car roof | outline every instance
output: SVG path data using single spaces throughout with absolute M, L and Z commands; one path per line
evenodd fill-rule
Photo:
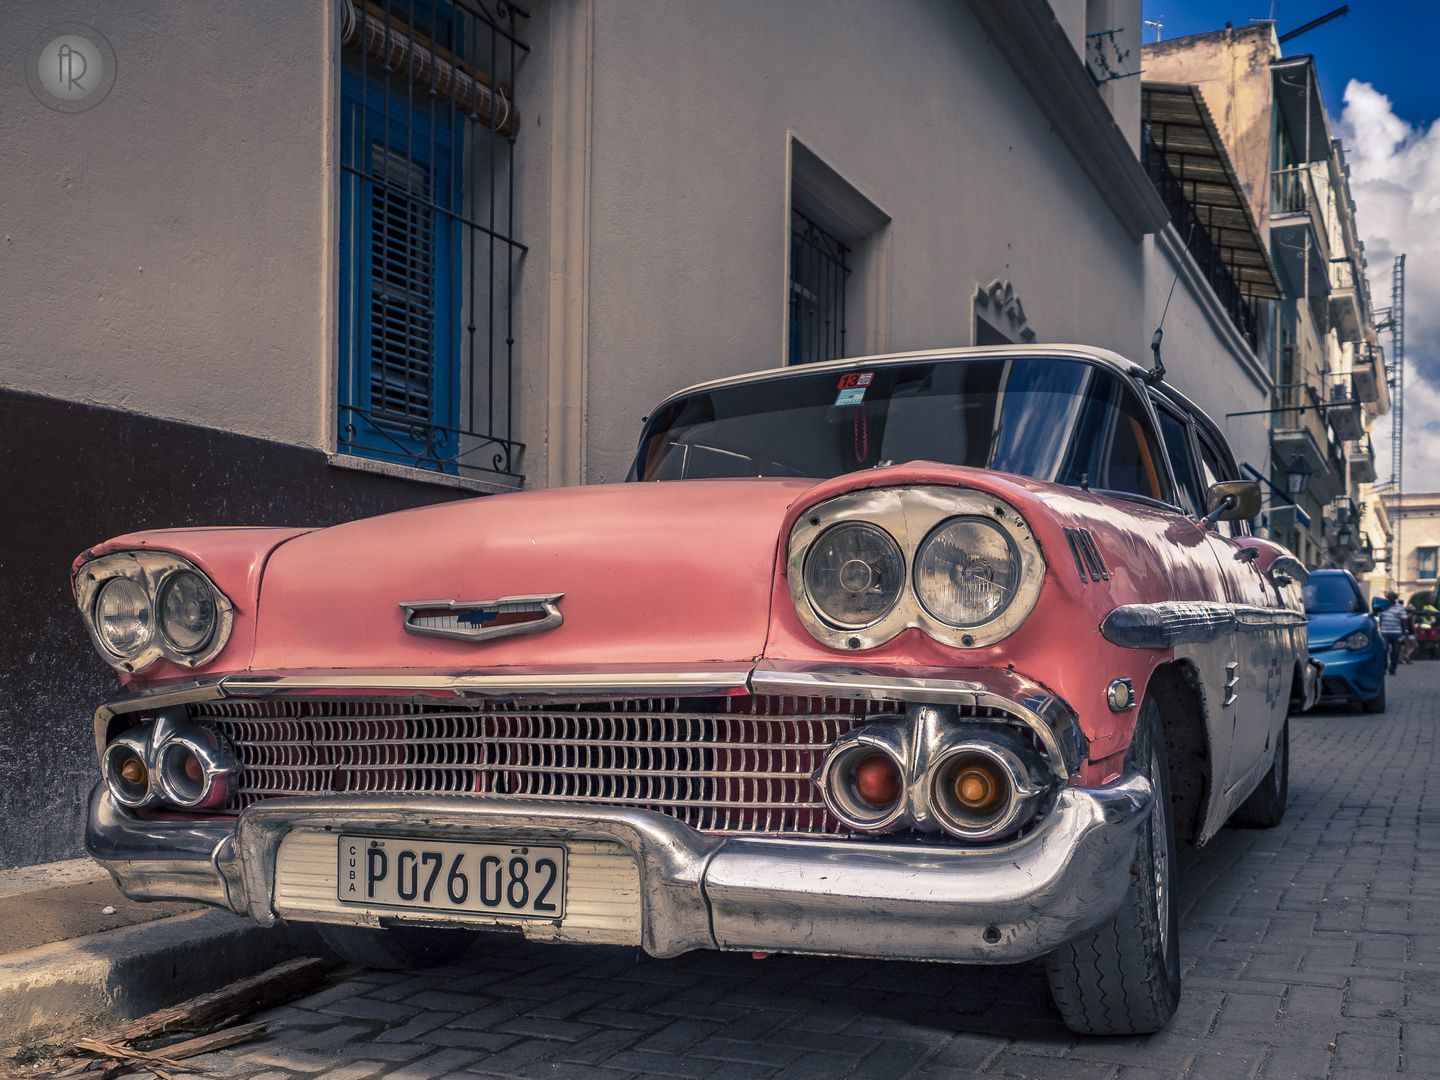
M 1125 376 L 1144 378 L 1149 370 L 1113 351 L 1087 345 L 1046 343 L 961 347 L 874 355 L 765 369 L 693 384 L 669 395 L 656 405 L 652 414 L 673 401 L 696 393 L 824 372 L 843 372 L 882 367 L 901 366 L 919 361 L 962 360 L 1019 355 L 1081 360 L 1099 364 Z M 1210 433 L 1212 439 L 1229 454 L 1228 443 L 1220 429 L 1208 415 L 1174 387 L 1164 382 L 1150 386 L 1152 390 L 1190 416 Z
M 1053 357 L 1059 359 L 1079 359 L 1099 364 L 1127 376 L 1144 376 L 1146 369 L 1115 352 L 1086 345 L 1048 344 L 962 347 L 875 355 L 764 369 L 695 384 L 670 394 L 657 405 L 657 410 L 672 401 L 699 392 L 826 372 L 843 372 L 880 367 L 901 366 L 919 361 L 933 361 L 953 359 L 976 359 L 1016 355 Z M 1194 406 L 1184 402 L 1187 408 L 1195 412 Z

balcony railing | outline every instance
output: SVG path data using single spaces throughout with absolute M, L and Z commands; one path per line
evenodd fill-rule
M 1223 257 L 1223 251 L 1213 242 L 1208 229 L 1186 197 L 1184 184 L 1176 177 L 1166 162 L 1163 151 L 1150 138 L 1147 126 L 1142 144 L 1142 161 L 1186 246 L 1235 326 L 1254 352 L 1259 347 L 1257 322 L 1250 298 L 1242 293 Z
M 1310 168 L 1306 166 L 1296 166 L 1274 171 L 1271 175 L 1271 218 L 1299 214 L 1308 214 L 1319 250 L 1318 254 L 1322 260 L 1328 261 L 1330 248 L 1324 205 L 1316 191 Z
M 1316 407 L 1322 404 L 1318 389 L 1313 384 L 1296 382 L 1276 385 L 1274 389 L 1272 412 L 1272 426 L 1281 429 L 1311 427 L 1313 433 L 1322 436 L 1316 441 L 1323 444 L 1323 423 L 1316 424 L 1311 418 L 1322 416 L 1324 411 Z
M 1328 265 L 1331 289 L 1336 291 L 1345 290 L 1349 291 L 1355 289 L 1357 276 L 1355 272 L 1353 261 L 1347 257 L 1331 259 Z
M 1319 200 L 1314 187 L 1311 171 L 1308 166 L 1295 166 L 1272 172 L 1272 214 L 1303 213 L 1313 207 L 1319 207 Z
M 1346 457 L 1349 463 L 1350 471 L 1349 476 L 1351 481 L 1357 483 L 1372 483 L 1376 478 L 1376 474 L 1373 446 L 1370 435 L 1366 434 L 1361 438 L 1349 441 L 1346 445 Z

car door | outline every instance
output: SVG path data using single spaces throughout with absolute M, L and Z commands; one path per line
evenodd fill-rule
M 1250 751 L 1240 746 L 1252 724 L 1253 702 L 1245 685 L 1244 649 L 1236 632 L 1228 632 L 1212 641 L 1176 647 L 1176 656 L 1192 663 L 1200 673 L 1212 753 L 1213 784 L 1220 796 L 1235 782 L 1234 768 Z M 1212 602 L 1234 606 L 1243 591 L 1238 587 L 1236 546 L 1223 527 L 1206 527 L 1198 521 L 1205 513 L 1205 495 L 1214 479 L 1207 476 L 1192 418 L 1171 403 L 1157 396 L 1152 398 L 1164 443 L 1176 478 L 1180 501 L 1189 516 L 1187 525 L 1214 560 L 1225 591 L 1210 598 Z M 1211 808 L 1219 803 L 1212 797 Z
M 1235 636 L 1235 701 L 1231 715 L 1232 737 L 1226 784 L 1227 793 L 1241 785 L 1248 789 L 1268 765 L 1275 739 L 1288 712 L 1293 665 L 1290 627 L 1269 622 L 1254 613 L 1279 607 L 1275 589 L 1256 561 L 1254 548 L 1239 542 L 1249 534 L 1244 522 L 1219 523 L 1212 533 L 1242 629 Z M 1197 431 L 1198 464 L 1208 483 L 1235 478 L 1225 455 L 1205 434 Z

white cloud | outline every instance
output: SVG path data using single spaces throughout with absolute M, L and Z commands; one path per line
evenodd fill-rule
M 1374 305 L 1385 308 L 1391 301 L 1391 271 L 1395 255 L 1406 254 L 1406 297 L 1405 490 L 1440 490 L 1440 120 L 1421 130 L 1395 115 L 1390 100 L 1368 83 L 1350 80 L 1344 93 L 1344 109 L 1336 129 L 1344 140 L 1360 232 L 1365 244 Z M 1382 481 L 1390 476 L 1390 416 L 1379 418 L 1374 429 L 1377 470 Z M 1391 337 L 1380 335 L 1388 357 Z

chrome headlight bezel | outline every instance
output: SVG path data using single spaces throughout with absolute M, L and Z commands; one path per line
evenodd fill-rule
M 168 552 L 134 550 L 112 553 L 83 564 L 76 573 L 74 582 L 77 604 L 96 650 L 111 665 L 125 672 L 139 672 L 163 657 L 182 667 L 199 667 L 213 659 L 227 644 L 233 625 L 233 604 L 204 572 L 182 557 Z M 161 624 L 160 600 L 172 578 L 181 573 L 195 574 L 212 592 L 216 611 L 215 625 L 207 643 L 192 651 L 182 651 L 169 642 Z M 148 596 L 152 612 L 152 625 L 148 642 L 135 655 L 123 656 L 111 649 L 99 631 L 96 605 L 103 587 L 117 578 L 126 578 L 138 585 Z
M 1027 618 L 1039 598 L 1046 567 L 1038 542 L 1024 517 L 1005 499 L 973 489 L 927 485 L 851 492 L 809 508 L 792 527 L 787 550 L 787 583 L 795 611 L 811 635 L 828 647 L 850 651 L 869 649 L 885 644 L 906 629 L 916 627 L 943 644 L 962 649 L 985 648 L 1013 634 Z M 919 601 L 914 588 L 914 567 L 921 546 L 940 525 L 955 517 L 981 517 L 1004 532 L 1013 543 L 1020 562 L 1018 585 L 1010 603 L 981 625 L 955 628 L 931 615 Z M 807 556 L 814 542 L 832 527 L 845 522 L 865 523 L 883 530 L 899 547 L 906 563 L 906 580 L 899 601 L 877 622 L 860 629 L 837 628 L 810 602 L 804 575 Z

